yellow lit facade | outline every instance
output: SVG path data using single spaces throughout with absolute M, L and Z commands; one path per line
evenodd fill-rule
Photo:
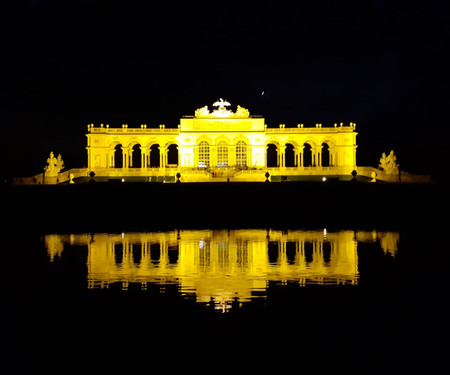
M 321 123 L 313 127 L 304 127 L 302 123 L 293 128 L 282 124 L 277 128 L 268 128 L 262 116 L 251 116 L 247 109 L 238 106 L 235 112 L 229 109 L 231 103 L 221 100 L 213 104 L 213 112 L 206 106 L 195 111 L 195 115 L 182 117 L 177 128 L 169 128 L 162 125 L 155 129 L 142 125 L 137 128 L 129 128 L 127 124 L 119 128 L 114 128 L 101 124 L 100 126 L 88 125 L 87 141 L 88 163 L 88 170 L 95 173 L 96 180 L 109 179 L 122 179 L 130 181 L 159 181 L 174 182 L 178 173 L 182 182 L 207 181 L 265 181 L 267 171 L 273 180 L 284 178 L 301 179 L 306 177 L 320 179 L 327 176 L 351 178 L 351 172 L 356 169 L 356 134 L 354 122 L 345 127 L 342 123 L 329 127 L 322 127 Z
M 247 230 L 184 230 L 164 232 L 104 234 L 46 235 L 45 241 L 51 261 L 61 256 L 65 244 L 87 246 L 88 288 L 106 288 L 113 283 L 121 283 L 122 289 L 127 289 L 130 283 L 136 283 L 145 289 L 149 283 L 178 285 L 182 294 L 195 295 L 198 302 L 207 302 L 213 299 L 218 306 L 226 306 L 236 299 L 241 302 L 250 300 L 255 294 L 265 295 L 268 282 L 296 282 L 302 285 L 309 283 L 318 284 L 357 284 L 359 278 L 357 248 L 358 242 L 379 242 L 385 253 L 395 254 L 400 234 L 392 232 L 366 232 L 342 231 L 338 232 L 293 230 L 283 231 L 257 229 Z

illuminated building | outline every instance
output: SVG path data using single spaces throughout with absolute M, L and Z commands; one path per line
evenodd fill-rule
M 316 176 L 319 180 L 324 176 L 351 177 L 351 173 L 356 167 L 356 139 L 355 124 L 351 123 L 347 126 L 335 124 L 331 127 L 322 127 L 321 123 L 313 127 L 305 127 L 301 124 L 294 128 L 286 128 L 284 124 L 276 128 L 268 128 L 262 116 L 251 116 L 248 110 L 238 105 L 236 112 L 230 111 L 228 102 L 221 100 L 213 104 L 217 109 L 210 112 L 207 106 L 195 111 L 195 116 L 183 116 L 177 128 L 167 128 L 163 125 L 156 129 L 142 125 L 138 128 L 129 128 L 126 124 L 119 128 L 112 128 L 107 125 L 88 125 L 87 144 L 89 171 L 94 171 L 97 180 L 113 178 L 133 180 L 157 180 L 174 181 L 178 172 L 181 176 L 181 181 L 266 181 L 265 172 L 276 180 L 280 176 L 310 176 Z
M 379 242 L 384 252 L 395 256 L 400 234 L 392 232 L 366 232 L 342 231 L 338 232 L 293 230 L 283 231 L 257 229 L 243 230 L 186 230 L 146 233 L 46 235 L 45 241 L 51 261 L 62 255 L 65 244 L 88 246 L 87 260 L 88 288 L 106 288 L 118 282 L 122 289 L 127 289 L 130 284 L 136 284 L 145 289 L 148 283 L 178 285 L 182 295 L 195 295 L 197 302 L 208 302 L 212 299 L 221 308 L 230 304 L 235 299 L 241 302 L 248 301 L 256 294 L 264 296 L 269 282 L 328 285 L 345 284 L 356 285 L 359 279 L 357 246 L 358 242 Z

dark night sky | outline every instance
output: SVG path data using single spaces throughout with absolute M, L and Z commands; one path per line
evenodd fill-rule
M 298 124 L 331 126 L 336 122 L 356 122 L 358 134 L 358 164 L 376 166 L 381 153 L 395 149 L 402 168 L 410 172 L 437 173 L 446 156 L 449 110 L 449 23 L 444 0 L 410 1 L 291 1 L 269 0 L 189 1 L 39 0 L 0 2 L 1 54 L 0 116 L 3 140 L 0 154 L 1 178 L 40 173 L 50 150 L 61 153 L 67 167 L 86 166 L 86 125 L 104 123 L 116 128 L 125 123 L 137 128 L 142 122 L 155 127 L 162 123 L 169 127 L 177 127 L 180 116 L 193 114 L 196 108 L 211 104 L 220 97 L 245 107 L 253 114 L 263 115 L 269 127 Z

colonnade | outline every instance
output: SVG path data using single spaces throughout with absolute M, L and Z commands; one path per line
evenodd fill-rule
M 334 166 L 338 165 L 337 151 L 331 148 L 328 144 L 323 144 L 319 146 L 312 146 L 308 144 L 310 147 L 310 159 L 309 165 L 305 165 L 305 144 L 302 146 L 295 146 L 291 144 L 293 148 L 293 167 L 311 167 Z M 265 164 L 267 167 L 267 159 L 269 147 L 272 144 L 276 149 L 276 166 L 282 168 L 286 167 L 286 148 L 289 143 L 280 146 L 274 143 L 270 143 L 266 146 L 265 159 Z M 325 161 L 325 165 L 323 165 L 323 151 L 324 145 L 328 146 L 328 154 Z
M 113 168 L 117 168 L 117 155 L 114 153 L 118 152 L 117 147 L 120 146 L 122 155 L 121 158 L 122 168 L 150 168 L 154 167 L 165 168 L 169 166 L 168 159 L 169 147 L 172 145 L 179 146 L 174 144 L 169 144 L 165 146 L 161 146 L 157 144 L 147 147 L 142 146 L 138 144 L 131 147 L 124 147 L 119 144 L 115 148 L 111 149 L 107 152 L 107 167 Z M 140 165 L 133 165 L 133 153 L 139 151 L 134 148 L 138 146 L 140 150 Z M 159 158 L 158 165 L 151 165 L 151 153 L 157 151 L 159 152 Z M 177 165 L 180 165 L 179 152 L 178 155 Z

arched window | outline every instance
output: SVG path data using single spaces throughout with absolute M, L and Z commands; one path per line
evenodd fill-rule
M 227 167 L 228 165 L 228 146 L 226 142 L 222 141 L 220 141 L 217 146 L 217 166 L 220 167 Z
M 245 142 L 243 141 L 238 141 L 236 145 L 236 166 L 240 166 L 242 167 L 247 166 L 247 146 Z
M 201 167 L 208 167 L 210 164 L 210 148 L 209 143 L 205 141 L 201 141 L 199 144 L 198 154 L 199 156 L 199 161 L 198 166 Z

